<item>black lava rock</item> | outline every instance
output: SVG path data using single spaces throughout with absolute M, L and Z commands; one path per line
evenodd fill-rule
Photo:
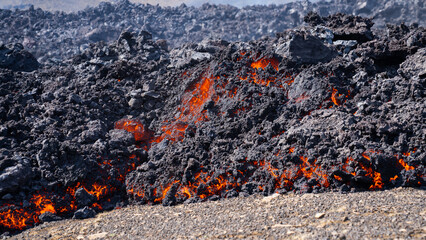
M 46 212 L 42 214 L 38 217 L 39 219 L 42 223 L 56 221 L 62 220 L 62 218 L 50 212 Z
M 0 68 L 0 203 L 2 216 L 28 216 L 25 226 L 35 225 L 39 213 L 53 208 L 61 216 L 73 216 L 80 219 L 94 216 L 95 211 L 107 210 L 130 203 L 171 205 L 258 194 L 269 195 L 276 192 L 319 193 L 332 190 L 349 191 L 374 190 L 403 186 L 412 187 L 424 186 L 426 156 L 424 143 L 425 69 L 426 30 L 420 26 L 389 26 L 388 30 L 372 30 L 370 18 L 340 14 L 320 17 L 312 15 L 313 26 L 303 26 L 252 41 L 251 29 L 247 30 L 250 41 L 205 40 L 170 49 L 155 38 L 167 38 L 157 32 L 149 33 L 148 28 L 167 27 L 159 20 L 153 24 L 146 23 L 142 30 L 120 29 L 112 40 L 94 43 L 81 48 L 78 52 L 62 52 L 61 47 L 54 50 L 48 63 L 30 73 L 11 68 Z M 71 21 L 81 15 L 98 16 L 98 11 L 91 9 L 72 15 L 45 12 L 33 9 L 21 14 L 39 14 L 40 21 L 32 27 L 47 31 L 43 38 L 61 37 L 63 26 L 72 26 Z M 134 5 L 127 1 L 114 5 L 107 4 L 101 9 L 109 14 L 122 13 L 122 6 L 135 7 L 135 13 L 148 9 L 142 21 L 151 22 L 149 16 L 166 14 L 170 11 L 201 11 L 207 22 L 214 18 L 215 7 L 206 4 L 200 8 L 163 9 L 159 7 Z M 181 35 L 186 31 L 204 36 L 210 29 L 208 23 L 174 29 Z M 221 6 L 218 11 L 235 12 L 235 22 L 250 18 L 237 13 L 257 12 Z M 1 10 L 0 22 L 20 17 L 14 13 Z M 0 231 L 19 230 L 23 226 L 12 226 L 0 220 Z M 259 36 L 265 35 L 269 25 L 259 22 Z M 87 37 L 93 40 L 103 38 L 102 33 L 94 33 Z M 214 29 L 226 32 L 232 31 L 224 26 L 215 25 Z M 48 24 L 51 17 L 57 20 L 57 29 Z M 291 11 L 295 26 L 299 13 Z M 293 3 L 292 10 L 302 3 Z M 125 16 L 118 18 L 125 24 Z M 70 24 L 63 24 L 67 16 Z M 65 57 L 63 61 L 53 56 Z
M 0 68 L 4 68 L 9 69 L 15 71 L 23 71 L 27 72 L 36 70 L 40 66 L 36 59 L 32 54 L 25 50 L 21 44 L 9 44 L 7 45 L 0 45 Z
M 82 208 L 88 206 L 89 206 L 95 202 L 97 200 L 95 196 L 89 193 L 83 188 L 79 188 L 75 193 L 74 197 L 75 197 L 78 208 Z
M 96 212 L 92 209 L 88 207 L 84 207 L 84 208 L 77 210 L 74 214 L 73 219 L 84 219 L 94 217 L 96 214 Z
M 248 41 L 258 39 L 265 35 L 271 36 L 284 30 L 296 27 L 302 24 L 304 19 L 312 25 L 325 24 L 340 26 L 358 24 L 348 32 L 344 27 L 335 33 L 340 39 L 357 37 L 355 38 L 362 41 L 372 38 L 368 29 L 370 24 L 364 25 L 351 17 L 347 17 L 340 22 L 331 22 L 342 18 L 328 19 L 321 18 L 338 12 L 366 17 L 374 17 L 374 21 L 377 27 L 384 27 L 388 24 L 399 24 L 403 21 L 407 24 L 417 23 L 421 26 L 425 25 L 425 5 L 417 1 L 378 0 L 374 1 L 356 0 L 334 0 L 332 1 L 296 1 L 281 5 L 257 6 L 250 6 L 239 8 L 228 5 L 217 5 L 205 4 L 197 8 L 184 5 L 176 7 L 163 7 L 146 4 L 136 4 L 129 1 L 119 1 L 115 3 L 103 3 L 96 7 L 84 9 L 77 13 L 51 12 L 33 8 L 18 11 L 0 10 L 0 42 L 9 43 L 19 42 L 43 64 L 55 64 L 70 57 L 83 52 L 89 48 L 91 44 L 102 41 L 106 43 L 110 43 L 117 39 L 123 30 L 134 31 L 140 29 L 150 33 L 141 37 L 146 40 L 152 37 L 154 41 L 161 39 L 167 40 L 169 46 L 176 47 L 189 42 L 197 43 L 209 38 L 220 38 L 230 41 Z M 160 43 L 161 48 L 165 50 L 165 45 Z M 57 3 L 50 8 L 57 9 Z M 60 10 L 70 11 L 69 7 Z M 99 51 L 98 56 L 105 55 Z M 313 11 L 319 14 L 309 13 Z

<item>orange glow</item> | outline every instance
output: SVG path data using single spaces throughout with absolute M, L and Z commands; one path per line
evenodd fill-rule
M 382 181 L 381 174 L 377 172 L 372 173 L 374 174 L 374 178 L 373 179 L 374 183 L 371 187 L 370 185 L 370 189 L 382 189 L 384 185 L 384 183 Z
M 251 67 L 254 68 L 258 69 L 260 68 L 264 70 L 269 64 L 277 71 L 279 70 L 279 61 L 275 58 L 271 58 L 269 59 L 265 58 L 261 58 L 261 59 L 252 63 L 251 62 Z
M 187 186 L 183 186 L 185 187 L 182 187 L 180 192 L 186 196 L 186 198 L 191 198 L 192 196 L 192 195 L 188 187 Z
M 242 184 L 236 182 L 232 182 L 228 179 L 231 177 L 228 173 L 227 176 L 221 175 L 216 178 L 212 179 L 213 172 L 209 174 L 201 170 L 201 171 L 195 174 L 194 178 L 194 182 L 190 182 L 184 186 L 178 179 L 169 184 L 165 186 L 160 186 L 159 188 L 161 191 L 154 190 L 154 196 L 156 196 L 154 203 L 160 203 L 164 198 L 172 186 L 173 184 L 177 184 L 177 191 L 176 196 L 179 197 L 190 198 L 197 195 L 201 199 L 205 199 L 208 197 L 216 194 L 219 195 L 227 189 L 230 188 L 236 188 Z M 205 184 L 205 190 L 201 193 L 197 193 L 197 189 L 200 184 Z M 142 192 L 131 189 L 127 192 L 134 195 L 138 194 L 143 196 Z
M 272 138 L 275 138 L 285 133 L 285 130 L 282 131 L 276 135 L 272 136 Z
M 121 120 L 116 122 L 115 124 L 115 128 L 118 129 L 123 129 L 133 134 L 136 142 L 141 142 L 149 140 L 152 138 L 152 134 L 148 131 L 145 130 L 144 127 L 140 121 L 138 120 L 123 119 Z
M 181 201 L 190 198 L 207 199 L 213 195 L 222 196 L 232 189 L 237 191 L 241 190 L 243 185 L 254 180 L 259 183 L 265 180 L 272 180 L 274 189 L 297 190 L 297 181 L 307 181 L 311 188 L 329 188 L 332 177 L 338 181 L 343 181 L 342 177 L 330 174 L 339 166 L 350 177 L 362 174 L 372 180 L 371 186 L 365 186 L 372 190 L 384 188 L 384 184 L 380 172 L 375 171 L 374 164 L 370 163 L 363 159 L 359 162 L 350 157 L 346 158 L 345 162 L 339 165 L 327 167 L 312 156 L 301 155 L 308 152 L 298 148 L 296 153 L 302 153 L 295 158 L 295 147 L 290 147 L 287 153 L 292 155 L 287 157 L 285 151 L 269 152 L 272 159 L 238 160 L 241 167 L 231 172 L 223 171 L 218 173 L 207 167 L 200 167 L 198 172 L 191 174 L 191 179 L 187 179 L 185 185 L 181 182 L 184 176 L 170 176 L 169 184 L 159 185 L 151 192 L 152 186 L 126 186 L 127 194 L 138 200 L 154 203 L 161 203 L 172 188 L 176 186 L 176 197 Z M 136 142 L 146 144 L 145 149 L 149 149 L 151 143 L 158 143 L 165 139 L 171 142 L 183 141 L 186 133 L 190 133 L 188 126 L 206 121 L 212 116 L 205 106 L 208 102 L 215 104 L 219 101 L 232 101 L 234 108 L 233 115 L 248 111 L 253 108 L 253 103 L 245 99 L 238 99 L 245 95 L 239 93 L 244 85 L 237 78 L 233 88 L 225 88 L 229 82 L 236 79 L 226 79 L 218 82 L 219 78 L 209 75 L 201 75 L 198 80 L 186 89 L 177 108 L 170 115 L 170 119 L 165 120 L 158 130 L 162 133 L 154 137 L 152 132 L 143 125 L 141 121 L 133 119 L 123 119 L 115 123 L 115 129 L 123 129 L 133 134 Z M 97 161 L 103 170 L 114 171 L 114 175 L 108 172 L 107 180 L 93 183 L 80 182 L 68 187 L 63 200 L 70 202 L 68 206 L 55 206 L 55 198 L 49 199 L 49 195 L 35 194 L 30 200 L 31 208 L 25 209 L 19 206 L 15 206 L 0 213 L 0 226 L 12 229 L 21 229 L 39 222 L 38 217 L 41 213 L 49 212 L 66 215 L 77 209 L 76 202 L 74 196 L 77 189 L 83 188 L 99 200 L 91 206 L 100 210 L 102 202 L 118 190 L 108 180 L 124 183 L 128 172 L 133 171 L 140 164 L 138 154 L 131 154 L 126 162 L 119 159 Z M 277 73 L 271 77 L 265 78 L 262 71 L 270 64 L 275 70 L 279 71 L 279 62 L 276 58 L 268 59 L 263 58 L 245 67 L 244 72 L 245 76 L 239 76 L 240 80 L 259 85 L 252 88 L 275 87 L 285 92 L 295 79 L 289 74 Z M 343 104 L 344 100 L 339 101 L 341 95 L 336 89 L 332 88 L 332 94 L 327 96 L 327 107 Z M 415 166 L 410 166 L 402 159 L 398 157 L 394 160 L 407 170 L 414 170 Z M 381 153 L 377 151 L 369 150 L 362 153 L 362 157 L 370 161 L 372 156 L 368 153 Z M 295 102 L 300 102 L 310 97 L 304 94 L 294 99 Z M 257 98 L 261 93 L 252 92 L 248 98 Z M 270 187 L 263 185 L 257 185 L 261 192 Z M 402 155 L 407 157 L 414 153 L 415 149 Z M 266 97 L 272 97 L 271 91 L 264 91 Z M 120 169 L 114 167 L 115 162 L 120 162 Z M 180 77 L 185 77 L 191 75 L 185 72 Z M 264 131 L 264 136 L 269 137 L 269 131 Z M 396 174 L 389 182 L 399 178 Z M 274 138 L 285 133 L 281 131 L 277 136 L 271 136 Z M 340 184 L 351 184 L 349 181 Z M 256 131 L 260 136 L 262 131 Z M 225 171 L 228 166 L 222 166 Z M 255 174 L 258 170 L 262 174 Z M 347 99 L 350 93 L 348 89 Z
M 129 195 L 138 196 L 139 198 L 143 198 L 145 197 L 145 193 L 141 191 L 136 191 L 132 188 L 131 188 L 127 190 L 127 192 Z
M 173 185 L 173 184 L 178 183 L 180 182 L 177 180 L 176 180 L 166 186 L 165 188 L 161 187 L 162 188 L 161 195 L 154 200 L 154 202 L 158 203 L 162 201 L 165 197 L 168 192 Z M 158 190 L 154 189 L 154 196 L 157 195 L 157 191 Z
M 23 230 L 33 222 L 38 222 L 38 220 L 37 216 L 33 213 L 28 212 L 23 209 L 14 209 L 16 210 L 9 209 L 9 210 L 1 212 L 0 213 L 0 226 L 10 229 L 14 229 Z
M 412 166 L 410 166 L 405 162 L 402 160 L 404 159 L 399 159 L 398 161 L 401 165 L 404 169 L 405 168 L 406 171 L 412 170 L 416 169 Z
M 35 194 L 31 200 L 31 202 L 33 202 L 35 204 L 37 209 L 39 209 L 39 214 L 42 214 L 46 212 L 50 212 L 55 214 L 56 212 L 55 208 L 51 200 L 46 198 L 43 196 L 39 194 L 36 195 Z
M 339 181 L 342 181 L 343 180 L 340 176 L 334 175 L 334 178 Z
M 163 133 L 161 136 L 153 140 L 155 142 L 161 142 L 164 138 L 168 139 L 172 141 L 182 141 L 184 137 L 185 130 L 186 130 L 190 122 L 197 123 L 206 119 L 207 119 L 206 112 L 203 108 L 204 104 L 215 94 L 214 87 L 214 77 L 201 77 L 201 81 L 197 83 L 185 92 L 181 105 L 178 109 L 179 117 L 171 122 L 171 123 L 162 127 Z
M 273 171 L 277 171 L 279 169 L 272 167 L 272 166 L 268 161 L 267 165 L 267 169 L 274 178 L 278 178 L 279 176 Z
M 333 103 L 337 106 L 341 105 L 340 104 L 338 100 L 336 98 L 337 92 L 338 94 L 337 89 L 333 88 L 332 89 L 332 94 L 331 99 Z
M 107 194 L 109 188 L 106 186 L 101 186 L 100 184 L 96 183 L 94 183 L 91 190 L 85 190 L 91 194 L 96 196 L 98 200 L 103 196 Z
M 398 155 L 395 155 L 398 159 L 399 164 L 407 171 L 416 169 L 414 167 L 407 164 L 403 159 L 398 157 Z M 414 148 L 413 151 L 409 151 L 409 152 L 402 153 L 403 156 L 408 157 L 413 153 L 415 153 L 417 150 L 417 148 Z
M 407 157 L 411 155 L 411 154 L 416 152 L 417 148 L 414 148 L 413 151 L 409 152 L 411 151 L 404 153 L 402 153 L 403 155 Z
M 371 160 L 369 156 L 364 153 L 362 153 L 362 155 L 365 159 L 370 160 Z
M 389 179 L 389 181 L 395 181 L 398 177 L 398 175 L 393 176 L 395 177 Z
M 381 175 L 380 173 L 373 170 L 371 166 L 366 166 L 362 163 L 360 162 L 358 163 L 361 168 L 367 172 L 366 176 L 372 179 L 373 180 L 373 184 L 368 188 L 370 189 L 382 189 L 384 185 L 384 184 L 382 181 Z M 381 153 L 381 151 L 370 150 L 363 153 L 362 154 L 363 157 L 368 160 L 371 160 L 370 156 L 367 155 L 366 152 L 373 153 Z M 352 172 L 351 174 L 355 176 L 354 172 L 353 174 Z
M 284 88 L 283 84 L 286 84 L 290 86 L 294 81 L 294 77 L 287 73 L 286 74 L 282 74 L 281 76 L 277 78 L 276 76 L 271 76 L 267 78 L 263 78 L 259 77 L 256 71 L 256 70 L 261 69 L 265 70 L 264 69 L 269 65 L 267 64 L 271 64 L 273 68 L 277 71 L 279 70 L 278 66 L 279 64 L 278 60 L 274 58 L 270 59 L 265 59 L 263 58 L 259 60 L 251 63 L 250 67 L 254 70 L 252 71 L 248 71 L 246 75 L 244 76 L 240 76 L 239 79 L 243 81 L 248 81 L 255 84 L 265 86 L 267 87 L 274 86 L 281 89 L 285 89 Z
M 11 205 L 12 208 L 5 211 L 0 212 L 0 227 L 3 227 L 11 229 L 23 230 L 27 227 L 39 222 L 38 216 L 44 213 L 49 212 L 56 214 L 56 210 L 52 200 L 41 194 L 36 194 L 30 199 L 30 203 L 34 206 L 30 210 L 24 209 L 17 206 Z
M 234 97 L 237 93 L 238 88 L 236 87 L 234 87 L 228 94 L 229 97 L 232 98 Z
M 76 185 L 72 187 L 68 187 L 67 192 L 72 196 L 74 196 L 77 189 L 82 188 L 83 188 L 89 193 L 97 197 L 98 201 L 99 200 L 108 194 L 113 191 L 115 191 L 115 188 L 112 188 L 106 185 L 102 185 L 98 183 L 94 183 L 89 187 L 84 186 L 80 183 L 77 183 Z
M 94 208 L 99 209 L 97 210 L 102 210 L 102 206 L 98 203 L 94 203 L 94 205 L 93 203 L 91 207 Z

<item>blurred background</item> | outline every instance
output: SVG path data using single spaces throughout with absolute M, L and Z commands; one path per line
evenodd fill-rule
M 88 7 L 96 6 L 101 2 L 116 2 L 121 0 L 89 0 L 91 1 L 83 0 L 0 0 L 0 8 L 7 9 L 21 8 L 22 9 L 28 8 L 29 5 L 34 5 L 36 8 L 39 7 L 45 10 L 55 11 L 59 10 L 67 12 L 82 10 Z M 227 4 L 232 5 L 238 7 L 243 7 L 249 5 L 256 5 L 283 4 L 291 2 L 294 2 L 294 0 L 236 0 L 232 1 L 224 0 L 172 0 L 174 1 L 166 0 L 130 0 L 130 2 L 141 3 L 146 3 L 154 5 L 158 4 L 162 6 L 177 6 L 183 3 L 189 6 L 199 6 L 205 3 L 218 4 Z M 309 2 L 316 2 L 319 0 L 312 0 Z

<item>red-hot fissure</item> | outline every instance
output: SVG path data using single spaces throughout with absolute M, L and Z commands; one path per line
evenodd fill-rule
M 330 175 L 330 169 L 326 169 L 314 159 L 310 160 L 307 156 L 299 155 L 299 162 L 291 167 L 282 169 L 275 167 L 273 163 L 267 159 L 260 159 L 256 161 L 244 161 L 245 166 L 250 166 L 246 172 L 239 170 L 237 175 L 228 173 L 224 173 L 217 176 L 214 172 L 202 166 L 194 176 L 193 181 L 183 184 L 178 176 L 168 184 L 154 189 L 154 203 L 161 203 L 173 185 L 177 186 L 176 197 L 183 199 L 195 197 L 205 199 L 213 195 L 222 195 L 232 189 L 238 191 L 250 178 L 257 171 L 266 171 L 274 181 L 275 190 L 283 189 L 292 190 L 296 181 L 301 178 L 316 180 L 316 184 L 321 187 L 329 188 L 331 180 L 345 183 L 344 176 Z M 176 118 L 165 123 L 161 128 L 162 134 L 156 136 L 137 119 L 123 119 L 115 123 L 115 129 L 123 129 L 133 134 L 137 146 L 149 150 L 152 144 L 158 143 L 166 139 L 172 142 L 183 141 L 185 136 L 185 132 L 189 124 L 199 124 L 208 120 L 207 111 L 202 109 L 206 103 L 211 100 L 216 104 L 223 95 L 234 100 L 238 94 L 238 88 L 234 87 L 225 94 L 220 95 L 214 90 L 219 88 L 223 91 L 227 83 L 234 79 L 221 79 L 225 83 L 220 85 L 216 82 L 221 78 L 203 74 L 197 82 L 184 93 L 181 103 L 177 110 Z M 65 189 L 62 200 L 66 204 L 60 204 L 48 193 L 39 192 L 33 195 L 29 202 L 29 208 L 21 205 L 4 205 L 0 211 L 0 227 L 4 229 L 21 230 L 41 221 L 37 218 L 42 214 L 48 212 L 64 216 L 77 210 L 76 200 L 73 195 L 77 189 L 82 188 L 97 198 L 98 202 L 94 203 L 91 207 L 102 211 L 101 201 L 108 201 L 108 197 L 114 194 L 118 189 L 110 184 L 112 180 L 117 181 L 124 185 L 126 174 L 136 169 L 141 162 L 136 155 L 131 155 L 118 175 L 113 179 L 107 173 L 103 182 L 83 183 L 77 183 L 73 186 Z M 287 73 L 265 79 L 259 77 L 258 71 L 264 71 L 269 64 L 278 74 L 279 68 L 279 61 L 274 58 L 263 58 L 252 61 L 250 65 L 251 69 L 246 76 L 240 76 L 238 80 L 245 81 L 265 87 L 273 86 L 285 90 L 284 85 L 290 86 L 294 81 L 294 77 Z M 358 174 L 348 166 L 355 166 L 363 170 L 364 176 L 371 179 L 370 189 L 382 189 L 384 185 L 399 178 L 398 174 L 388 179 L 383 179 L 380 172 L 374 171 L 370 155 L 381 153 L 373 150 L 369 150 L 361 154 L 366 161 L 357 162 L 350 156 L 339 167 L 342 172 L 355 176 Z M 417 150 L 415 149 L 410 152 L 395 156 L 395 162 L 403 169 L 413 171 L 414 167 L 407 164 L 403 159 Z M 146 194 L 142 188 L 135 189 L 127 185 L 127 194 L 144 201 Z M 333 86 L 329 100 L 338 107 L 345 103 L 338 99 L 341 95 Z M 102 171 L 106 171 L 115 168 L 113 161 L 109 160 L 102 160 L 99 164 Z M 291 147 L 286 153 L 279 152 L 274 155 L 283 159 L 295 152 L 295 147 Z M 247 111 L 251 106 L 235 110 L 234 114 Z M 296 103 L 310 97 L 304 95 L 296 99 Z M 202 192 L 196 191 L 202 183 L 205 187 Z M 239 59 L 250 56 L 244 52 Z M 259 191 L 263 191 L 266 186 L 258 186 Z M 186 72 L 181 77 L 188 76 Z

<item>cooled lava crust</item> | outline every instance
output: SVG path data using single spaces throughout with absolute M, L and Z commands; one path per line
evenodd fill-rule
M 2 232 L 16 232 L 43 222 L 69 217 L 86 218 L 100 211 L 113 209 L 131 203 L 172 205 L 255 194 L 324 192 L 338 190 L 343 192 L 386 189 L 396 187 L 425 187 L 425 129 L 426 30 L 421 26 L 389 25 L 387 31 L 371 32 L 372 19 L 339 14 L 323 18 L 311 12 L 305 19 L 309 25 L 250 42 L 231 42 L 212 40 L 168 50 L 163 42 L 154 42 L 150 33 L 143 31 L 138 33 L 124 32 L 111 44 L 100 42 L 92 45 L 82 53 L 58 65 L 41 65 L 19 44 L 0 46 L 0 204 L 0 227 Z
M 183 4 L 177 7 L 164 7 L 156 5 L 132 3 L 128 0 L 114 0 L 115 3 L 103 2 L 96 7 L 87 8 L 78 12 L 65 13 L 58 11 L 54 12 L 44 11 L 40 8 L 30 7 L 26 10 L 6 10 L 0 9 L 0 42 L 8 43 L 13 42 L 20 42 L 43 64 L 56 64 L 89 48 L 89 44 L 100 41 L 111 42 L 116 40 L 124 28 L 133 31 L 147 30 L 157 39 L 166 39 L 170 47 L 177 47 L 188 42 L 198 43 L 207 38 L 219 38 L 229 41 L 248 41 L 258 39 L 265 35 L 272 36 L 279 32 L 296 27 L 303 23 L 303 17 L 311 11 L 318 12 L 322 17 L 339 12 L 358 15 L 365 17 L 374 17 L 375 27 L 385 27 L 387 23 L 396 24 L 404 23 L 409 25 L 416 23 L 425 27 L 426 21 L 426 5 L 424 1 L 414 0 L 322 0 L 313 2 L 307 1 L 295 1 L 280 5 L 259 6 L 250 6 L 239 8 L 228 5 L 213 5 L 206 3 L 199 7 L 193 7 Z M 46 1 L 36 1 L 35 5 L 49 2 L 54 9 L 64 5 Z M 69 7 L 63 10 L 70 11 Z

